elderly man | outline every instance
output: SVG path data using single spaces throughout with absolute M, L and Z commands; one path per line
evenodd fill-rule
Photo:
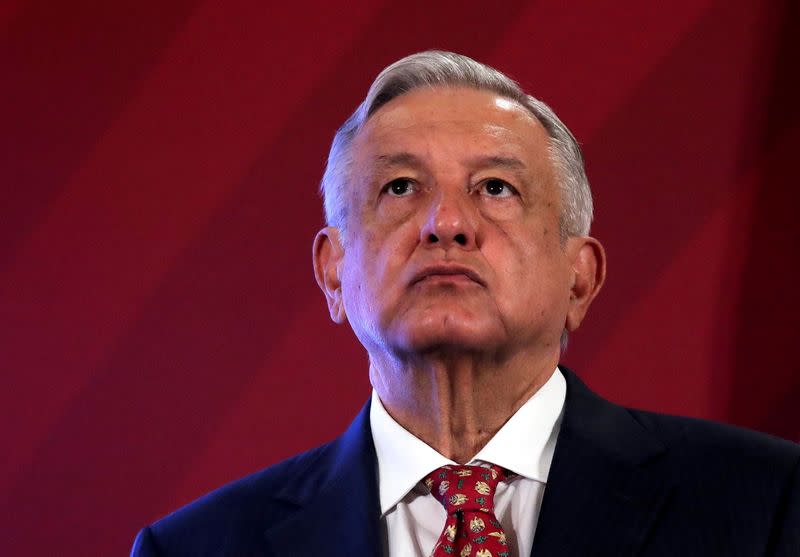
M 498 71 L 454 53 L 425 52 L 397 61 L 377 76 L 364 101 L 335 136 L 323 182 L 327 224 L 313 242 L 314 271 L 334 322 L 348 322 L 368 353 L 373 398 L 340 439 L 225 487 L 141 531 L 132 555 L 195 556 L 203 555 L 576 556 L 599 555 L 800 556 L 800 448 L 787 442 L 715 424 L 625 409 L 598 398 L 558 362 L 568 332 L 577 329 L 605 279 L 605 255 L 600 243 L 588 235 L 593 208 L 578 143 L 552 110 Z

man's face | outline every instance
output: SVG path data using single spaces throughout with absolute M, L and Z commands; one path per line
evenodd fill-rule
M 502 354 L 535 348 L 556 352 L 569 307 L 573 277 L 571 257 L 559 236 L 560 195 L 548 150 L 548 135 L 540 123 L 518 104 L 489 92 L 463 88 L 416 89 L 389 102 L 372 116 L 353 142 L 346 239 L 337 267 L 344 311 L 355 333 L 371 354 L 388 351 L 398 356 L 451 347 Z

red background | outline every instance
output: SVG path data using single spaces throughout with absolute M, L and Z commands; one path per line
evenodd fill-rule
M 137 529 L 210 489 L 340 433 L 367 398 L 366 358 L 348 330 L 331 324 L 310 270 L 310 244 L 322 218 L 316 189 L 333 132 L 360 100 L 377 71 L 400 56 L 431 47 L 457 50 L 502 69 L 556 109 L 584 145 L 597 205 L 594 233 L 607 247 L 611 267 L 606 288 L 564 358 L 597 391 L 622 404 L 721 420 L 796 439 L 800 438 L 800 384 L 793 352 L 798 324 L 798 153 L 800 141 L 797 2 L 676 0 L 658 8 L 640 0 L 468 2 L 396 1 L 270 5 L 260 1 L 141 0 L 135 3 L 14 0 L 0 4 L 0 357 L 4 388 L 0 394 L 1 555 L 109 555 L 126 553 Z

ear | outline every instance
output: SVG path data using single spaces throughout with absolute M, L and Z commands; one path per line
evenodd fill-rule
M 604 282 L 606 273 L 606 256 L 603 248 L 599 241 L 591 237 L 572 237 L 567 240 L 567 252 L 571 260 L 573 278 L 570 290 L 570 299 L 565 326 L 567 330 L 574 331 L 579 327 L 588 310 L 591 303 L 599 292 Z
M 340 274 L 340 267 L 344 254 L 344 249 L 341 242 L 339 229 L 332 227 L 325 227 L 317 233 L 313 243 L 312 255 L 315 278 L 326 298 L 331 318 L 335 322 L 339 324 L 346 322 L 346 315 L 342 297 Z

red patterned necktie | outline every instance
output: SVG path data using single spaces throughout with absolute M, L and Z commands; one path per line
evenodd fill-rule
M 505 534 L 494 512 L 494 496 L 497 484 L 507 478 L 506 470 L 493 465 L 487 468 L 478 466 L 452 466 L 448 465 L 437 469 L 425 478 L 424 482 L 431 492 L 444 507 L 448 514 L 444 529 L 430 557 L 456 556 L 461 557 L 509 557 Z

